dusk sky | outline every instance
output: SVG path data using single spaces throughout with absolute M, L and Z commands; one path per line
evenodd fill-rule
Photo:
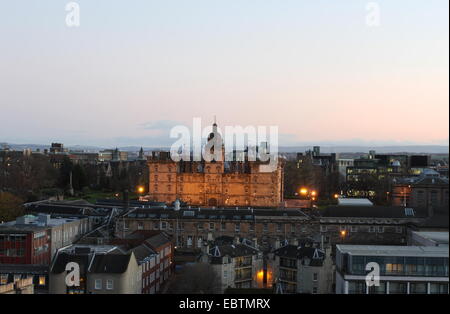
M 129 145 L 155 146 L 165 144 L 170 128 L 177 124 L 191 125 L 193 117 L 201 117 L 206 127 L 216 114 L 219 125 L 265 126 L 278 125 L 281 145 L 293 145 L 305 143 L 402 145 L 407 144 L 429 144 L 448 145 L 449 119 L 449 30 L 448 0 L 395 0 L 375 1 L 380 7 L 380 25 L 376 27 L 366 25 L 368 1 L 358 0 L 158 0 L 80 0 L 80 27 L 67 27 L 66 22 L 65 0 L 14 0 L 0 2 L 0 142 L 46 144 L 57 141 L 70 145 L 124 146 Z

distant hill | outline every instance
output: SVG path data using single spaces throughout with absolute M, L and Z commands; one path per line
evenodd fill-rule
M 321 146 L 319 150 L 323 153 L 367 153 L 371 150 L 373 150 L 377 153 L 412 153 L 435 154 L 449 154 L 449 146 L 431 145 L 411 145 L 409 146 Z M 290 147 L 280 147 L 279 150 L 281 152 L 291 153 L 296 152 L 304 152 L 308 150 L 312 150 L 313 146 L 294 146 Z
M 449 146 L 433 145 L 408 145 L 403 146 L 321 146 L 320 149 L 322 153 L 367 153 L 371 150 L 375 150 L 378 153 L 400 153 L 449 154 Z M 31 149 L 35 152 L 38 148 L 42 151 L 50 148 L 50 145 L 30 144 L 22 144 L 0 143 L 0 148 L 7 146 L 13 150 L 18 150 Z M 116 148 L 114 147 L 86 146 L 87 145 L 69 145 L 67 148 L 74 151 L 82 151 L 97 152 L 101 150 Z M 304 152 L 313 148 L 313 146 L 283 146 L 279 148 L 279 152 L 286 153 Z M 118 147 L 119 151 L 136 152 L 140 150 L 141 146 L 124 146 L 122 147 Z M 161 150 L 169 150 L 169 147 L 143 147 L 144 151 Z

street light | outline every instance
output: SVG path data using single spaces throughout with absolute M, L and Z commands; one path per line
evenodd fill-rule
M 301 188 L 300 190 L 300 194 L 305 195 L 308 193 L 308 189 L 304 188 Z
M 138 188 L 138 192 L 141 194 L 144 193 L 145 189 L 143 186 L 139 186 Z

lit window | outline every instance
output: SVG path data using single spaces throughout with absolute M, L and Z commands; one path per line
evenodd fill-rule
M 0 277 L 0 285 L 4 285 L 7 284 L 8 280 L 8 274 L 1 274 Z
M 44 276 L 39 276 L 39 285 L 44 286 L 45 286 L 46 282 L 46 277 Z

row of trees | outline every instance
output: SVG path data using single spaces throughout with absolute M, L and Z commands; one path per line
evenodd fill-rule
M 19 155 L 13 157 L 6 155 L 0 157 L 0 191 L 7 191 L 27 201 L 31 201 L 48 196 L 62 193 L 70 188 L 70 180 L 72 180 L 72 186 L 75 192 L 87 189 L 102 191 L 120 192 L 126 189 L 133 190 L 139 185 L 147 185 L 148 181 L 148 170 L 144 162 L 128 163 L 120 163 L 78 164 L 74 163 L 67 157 L 57 163 L 44 155 L 33 154 L 29 156 Z

